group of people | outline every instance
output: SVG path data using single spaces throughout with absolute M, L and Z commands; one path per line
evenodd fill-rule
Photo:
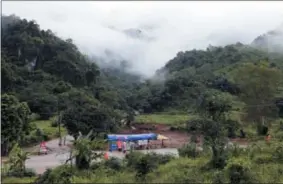
M 123 141 L 119 140 L 116 142 L 119 153 L 120 152 L 126 153 L 126 152 L 134 149 L 138 144 L 137 142 L 127 141 Z
M 131 141 L 125 141 L 119 140 L 114 143 L 115 145 L 116 143 L 117 149 L 120 152 L 126 153 L 128 151 L 140 148 L 148 147 L 150 141 L 148 140 Z M 112 151 L 111 147 L 109 150 Z

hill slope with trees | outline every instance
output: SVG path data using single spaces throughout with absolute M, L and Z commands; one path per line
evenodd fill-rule
M 129 109 L 127 102 L 127 97 L 124 93 L 128 87 L 121 82 L 125 79 L 131 80 L 129 75 L 116 71 L 122 78 L 113 75 L 114 69 L 110 70 L 102 70 L 92 61 L 85 55 L 81 53 L 73 43 L 71 39 L 63 40 L 55 35 L 51 30 L 41 30 L 38 24 L 34 21 L 28 21 L 12 15 L 13 16 L 2 16 L 2 29 L 1 70 L 2 84 L 1 88 L 2 98 L 2 121 L 12 118 L 9 114 L 13 107 L 9 107 L 13 101 L 16 106 L 20 102 L 26 102 L 29 113 L 22 117 L 15 112 L 13 116 L 23 124 L 25 118 L 31 118 L 42 120 L 47 120 L 52 117 L 57 116 L 67 128 L 71 134 L 77 134 L 79 130 L 83 132 L 91 127 L 103 132 L 113 131 L 119 124 L 124 115 Z M 12 144 L 22 139 L 16 136 L 13 140 L 1 145 L 5 145 L 2 150 L 10 149 Z M 132 76 L 132 83 L 139 80 L 136 76 Z M 16 127 L 4 127 L 9 129 L 16 130 Z M 123 89 L 122 93 L 116 88 Z M 70 115 L 79 115 L 75 118 Z M 88 123 L 91 117 L 91 125 Z M 19 126 L 12 123 L 11 126 Z
M 143 93 L 148 96 L 147 101 L 142 103 L 144 109 L 149 109 L 149 111 L 163 111 L 169 108 L 186 110 L 195 105 L 196 101 L 205 90 L 215 89 L 219 91 L 228 93 L 236 97 L 240 95 L 240 90 L 238 85 L 235 81 L 235 75 L 233 78 L 232 74 L 242 65 L 246 63 L 252 63 L 257 65 L 261 63 L 265 63 L 266 67 L 276 70 L 282 71 L 283 67 L 282 63 L 283 59 L 282 54 L 275 53 L 271 55 L 267 52 L 261 50 L 248 45 L 238 44 L 221 47 L 208 47 L 207 50 L 196 50 L 180 52 L 161 69 L 156 74 L 156 79 L 160 78 L 160 81 L 149 81 L 140 93 Z M 250 74 L 242 74 L 246 76 Z

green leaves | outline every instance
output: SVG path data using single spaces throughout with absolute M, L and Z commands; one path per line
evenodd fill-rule
M 93 131 L 91 131 L 85 136 L 83 136 L 79 131 L 80 135 L 74 142 L 73 145 L 71 152 L 72 152 L 72 157 L 71 157 L 65 162 L 71 161 L 74 157 L 76 160 L 76 167 L 79 169 L 88 169 L 90 166 L 91 162 L 96 160 L 102 157 L 103 153 L 97 153 L 93 151 L 97 148 L 97 144 L 99 144 L 99 141 L 93 140 L 90 139 L 90 138 L 93 133 Z
M 209 118 L 215 121 L 218 121 L 224 118 L 225 114 L 229 112 L 232 108 L 232 99 L 230 95 L 229 94 L 221 93 L 215 90 L 211 90 L 204 92 L 199 98 L 198 100 L 197 111 L 202 117 Z
M 280 89 L 283 85 L 283 77 L 282 72 L 278 69 L 274 68 L 270 68 L 266 62 L 261 62 L 257 64 L 248 63 L 241 66 L 235 69 L 234 74 L 234 79 L 239 86 L 242 93 L 241 93 L 240 97 L 247 105 L 246 109 L 248 114 L 247 118 L 256 122 L 261 123 L 263 117 L 276 117 L 278 109 L 276 107 L 275 101 L 275 97 L 280 93 Z
M 9 171 L 13 173 L 20 172 L 21 176 L 24 176 L 25 172 L 25 162 L 28 158 L 29 160 L 29 153 L 25 152 L 21 149 L 17 143 L 13 146 L 13 147 L 9 155 L 9 162 L 11 165 Z
M 17 98 L 16 97 L 11 95 L 3 94 L 1 97 L 1 123 L 2 127 L 1 136 L 1 142 L 2 154 L 7 154 L 15 143 L 19 141 L 22 137 L 30 131 L 30 124 L 29 120 L 30 110 L 27 104 L 23 102 L 19 102 Z
M 78 136 L 80 131 L 82 135 L 86 135 L 91 129 L 95 133 L 107 132 L 115 130 L 116 126 L 115 122 L 120 120 L 118 119 L 114 119 L 115 117 L 119 118 L 112 111 L 112 110 L 103 105 L 98 103 L 94 103 L 91 101 L 86 101 L 83 103 L 81 103 L 77 105 L 75 104 L 72 105 L 63 113 L 62 122 L 67 129 L 69 133 L 70 134 L 75 136 L 76 137 Z

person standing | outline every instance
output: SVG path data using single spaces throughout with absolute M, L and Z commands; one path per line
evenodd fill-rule
M 134 147 L 135 143 L 133 142 L 129 142 L 130 146 L 130 151 L 133 151 L 134 149 Z
M 64 136 L 64 141 L 63 139 L 64 143 L 63 141 L 64 147 L 66 144 L 66 136 Z
M 125 154 L 126 153 L 127 145 L 125 141 L 123 143 L 123 153 Z
M 43 141 L 40 143 L 40 147 L 39 154 L 44 153 L 42 154 L 47 154 L 47 152 L 48 146 L 47 148 L 46 143 L 47 142 Z
M 109 156 L 107 150 L 104 155 L 104 159 L 107 160 L 109 159 Z
M 121 140 L 118 140 L 117 143 L 118 151 L 121 152 L 122 150 L 122 144 Z

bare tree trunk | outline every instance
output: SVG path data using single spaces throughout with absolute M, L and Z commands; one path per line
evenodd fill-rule
M 73 161 L 72 154 L 72 150 L 70 150 L 70 157 L 71 167 L 73 167 Z

